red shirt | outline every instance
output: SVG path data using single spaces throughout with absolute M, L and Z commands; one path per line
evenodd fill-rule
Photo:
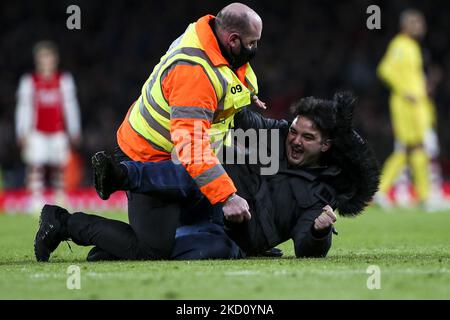
M 45 78 L 35 73 L 32 76 L 34 91 L 33 101 L 34 105 L 36 124 L 36 130 L 46 133 L 53 133 L 63 131 L 65 130 L 63 110 L 63 100 L 60 83 L 61 74 L 58 72 L 53 74 L 50 78 Z

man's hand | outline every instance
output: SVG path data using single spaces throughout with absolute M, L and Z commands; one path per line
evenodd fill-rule
M 259 100 L 258 96 L 254 95 L 253 97 L 252 95 L 252 102 L 259 108 L 264 110 L 267 109 L 266 103 L 265 103 L 260 100 Z
M 225 219 L 231 222 L 240 223 L 246 220 L 251 220 L 251 215 L 249 211 L 249 206 L 246 200 L 236 194 L 232 194 L 228 199 L 223 206 L 223 210 Z
M 317 231 L 326 229 L 333 225 L 336 222 L 337 218 L 333 211 L 333 209 L 328 205 L 323 208 L 323 211 L 321 215 L 315 219 L 314 223 L 314 227 Z

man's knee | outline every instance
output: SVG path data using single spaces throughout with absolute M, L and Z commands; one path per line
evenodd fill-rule
M 209 227 L 199 223 L 198 225 L 182 227 L 177 232 L 177 236 L 175 242 L 174 249 L 172 253 L 172 259 L 181 260 L 221 259 L 233 259 L 242 258 L 243 254 L 241 250 L 225 233 L 222 228 L 211 223 Z
M 223 236 L 219 238 L 216 235 L 217 241 L 213 242 L 211 246 L 207 250 L 206 254 L 213 259 L 236 259 L 241 257 L 239 253 L 240 251 L 236 244 L 231 240 Z
M 223 239 L 209 236 L 206 237 L 199 234 L 197 235 L 193 235 L 183 236 L 176 239 L 174 249 L 170 258 L 177 260 L 193 260 L 216 259 L 232 259 L 231 248 Z
M 171 203 L 151 196 L 134 193 L 131 193 L 129 200 L 129 220 L 138 240 L 138 255 L 139 259 L 151 260 L 164 259 L 169 259 L 172 251 L 175 237 L 175 231 L 179 224 L 180 214 L 181 209 L 179 203 Z

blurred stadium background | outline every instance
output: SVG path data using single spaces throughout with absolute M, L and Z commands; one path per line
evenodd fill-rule
M 292 245 L 288 241 L 278 247 L 284 251 L 283 259 L 258 258 L 234 261 L 173 261 L 90 263 L 84 262 L 89 247 L 74 246 L 73 250 L 61 244 L 48 264 L 36 263 L 32 245 L 37 226 L 37 215 L 10 215 L 1 213 L 25 213 L 29 208 L 29 196 L 25 189 L 25 170 L 16 141 L 14 123 L 17 87 L 22 74 L 33 70 L 32 48 L 36 42 L 45 39 L 54 41 L 60 48 L 60 68 L 73 74 L 77 87 L 82 119 L 82 143 L 77 152 L 79 156 L 67 168 L 66 182 L 70 196 L 66 207 L 97 213 L 102 210 L 105 216 L 126 221 L 124 193 L 115 193 L 109 201 L 101 201 L 93 189 L 90 158 L 96 151 L 114 149 L 116 130 L 130 105 L 138 95 L 144 82 L 172 41 L 185 30 L 187 24 L 208 13 L 215 14 L 230 1 L 169 0 L 165 1 L 7 0 L 0 3 L 0 299 L 331 299 L 450 299 L 449 210 L 426 215 L 421 208 L 385 210 L 373 207 L 356 219 L 338 219 L 339 236 L 333 238 L 333 247 L 326 259 L 295 259 Z M 277 118 L 289 117 L 288 110 L 291 103 L 305 96 L 331 97 L 336 90 L 350 89 L 360 97 L 355 120 L 357 128 L 368 139 L 382 164 L 394 147 L 388 101 L 389 92 L 376 75 L 376 68 L 389 42 L 398 31 L 399 12 L 411 7 L 421 10 L 427 19 L 428 32 L 422 44 L 426 70 L 433 66 L 442 76 L 434 96 L 437 107 L 441 153 L 439 158 L 445 180 L 450 180 L 450 131 L 447 126 L 450 119 L 450 5 L 448 1 L 409 1 L 401 0 L 379 1 L 354 0 L 348 1 L 255 0 L 243 2 L 255 9 L 263 18 L 264 28 L 257 56 L 252 64 L 258 76 L 261 99 L 270 106 L 264 115 Z M 366 28 L 367 7 L 373 3 L 381 7 L 381 30 L 370 30 Z M 82 290 L 67 290 L 68 266 L 75 263 L 82 269 Z M 73 3 L 81 7 L 81 30 L 66 29 L 67 7 Z M 381 290 L 368 290 L 368 266 L 380 266 L 382 273 Z M 49 200 L 53 193 L 46 192 Z
M 144 82 L 163 53 L 174 39 L 184 31 L 187 25 L 207 13 L 215 14 L 230 1 L 187 1 L 181 0 L 159 1 L 77 1 L 24 0 L 20 1 L 1 1 L 0 8 L 0 159 L 1 184 L 0 211 L 21 211 L 20 202 L 27 195 L 23 192 L 25 171 L 15 139 L 14 127 L 15 96 L 20 75 L 33 69 L 32 48 L 37 41 L 47 39 L 55 41 L 60 49 L 60 67 L 74 74 L 81 111 L 83 142 L 79 151 L 81 164 L 70 168 L 71 173 L 78 177 L 70 185 L 75 190 L 92 185 L 90 158 L 96 151 L 113 148 L 115 144 L 115 132 L 130 105 L 138 95 Z M 264 30 L 257 57 L 252 64 L 258 76 L 261 99 L 267 102 L 269 107 L 265 115 L 276 118 L 289 117 L 288 108 L 291 103 L 305 96 L 331 97 L 337 89 L 350 89 L 359 96 L 356 124 L 361 133 L 369 140 L 382 163 L 394 147 L 388 105 L 388 91 L 376 76 L 376 67 L 392 37 L 398 32 L 398 15 L 404 9 L 414 7 L 422 11 L 427 18 L 428 32 L 423 44 L 425 67 L 437 66 L 443 75 L 434 96 L 438 114 L 438 131 L 441 148 L 440 161 L 445 179 L 450 177 L 450 130 L 446 127 L 450 117 L 450 6 L 447 1 L 367 1 L 363 0 L 343 1 L 282 1 L 260 0 L 244 2 L 260 13 L 264 23 Z M 66 7 L 76 3 L 81 9 L 81 30 L 67 30 L 66 25 Z M 367 8 L 371 3 L 381 7 L 381 30 L 366 29 Z M 87 196 L 71 206 L 92 207 L 106 205 L 99 200 L 92 189 L 88 189 Z M 125 204 L 119 195 L 109 204 L 118 208 Z M 5 194 L 12 195 L 19 202 L 9 203 Z

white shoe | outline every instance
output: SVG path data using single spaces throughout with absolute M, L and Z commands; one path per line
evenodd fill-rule
M 393 204 L 392 203 L 386 194 L 381 192 L 377 192 L 374 197 L 374 203 L 380 207 L 381 208 L 387 210 L 387 209 L 391 209 L 393 208 Z
M 44 195 L 40 194 L 35 194 L 30 196 L 29 203 L 27 210 L 27 213 L 34 216 L 39 217 L 41 211 L 46 201 Z
M 396 190 L 394 198 L 395 199 L 395 203 L 400 207 L 405 208 L 412 208 L 414 205 L 414 200 L 410 193 L 409 194 L 409 190 Z
M 434 197 L 432 196 L 425 202 L 424 207 L 426 211 L 426 212 L 431 213 L 442 211 L 446 211 L 450 210 L 450 202 L 446 199 L 443 197 Z

